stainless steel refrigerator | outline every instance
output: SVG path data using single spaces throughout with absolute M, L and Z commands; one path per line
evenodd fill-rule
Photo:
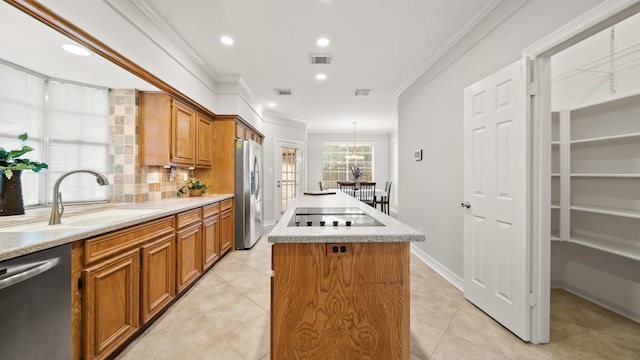
M 235 245 L 236 249 L 249 249 L 257 242 L 261 235 L 263 228 L 262 162 L 262 150 L 261 145 L 251 140 L 236 140 L 235 145 L 235 177 L 236 181 L 235 188 Z

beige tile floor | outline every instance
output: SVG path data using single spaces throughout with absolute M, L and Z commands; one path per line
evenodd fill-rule
M 413 255 L 411 261 L 411 360 L 478 359 L 581 359 L 640 359 L 640 325 L 564 291 L 552 291 L 551 308 L 551 344 L 533 345 L 523 342 L 464 299 L 461 292 Z M 120 360 L 211 359 L 232 360 L 258 360 L 269 359 L 269 301 L 270 245 L 264 236 L 251 250 L 229 253 L 157 321 L 116 358 Z

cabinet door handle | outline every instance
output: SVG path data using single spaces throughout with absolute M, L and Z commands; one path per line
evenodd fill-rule
M 467 208 L 467 209 L 471 207 L 471 205 L 469 201 L 465 201 L 467 202 L 462 202 L 461 205 L 461 207 L 466 208 Z

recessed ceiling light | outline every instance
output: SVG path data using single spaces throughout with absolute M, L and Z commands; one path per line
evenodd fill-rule
M 70 53 L 81 56 L 90 56 L 91 52 L 87 49 L 81 46 L 73 44 L 63 44 L 62 47 L 64 50 Z
M 271 102 L 267 104 L 269 107 L 274 107 L 277 105 L 273 102 Z
M 234 44 L 234 40 L 231 37 L 227 36 L 224 36 L 220 37 L 220 40 L 223 44 L 228 45 L 232 45 Z
M 317 45 L 321 47 L 325 47 L 329 45 L 330 43 L 329 39 L 325 38 L 319 38 L 317 41 Z
M 323 73 L 320 73 L 316 74 L 316 79 L 319 80 L 325 80 L 327 77 L 327 75 Z

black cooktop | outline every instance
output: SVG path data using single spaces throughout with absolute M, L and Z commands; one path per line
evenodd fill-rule
M 384 224 L 367 214 L 361 209 L 354 207 L 337 207 L 333 208 L 311 207 L 297 207 L 295 211 L 294 215 L 288 225 L 289 227 L 302 226 L 320 226 L 333 227 L 352 226 L 356 227 L 377 226 L 384 226 Z

